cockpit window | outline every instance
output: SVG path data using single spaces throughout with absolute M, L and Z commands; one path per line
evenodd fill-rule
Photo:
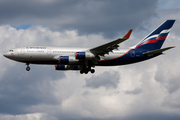
M 8 52 L 15 52 L 13 50 L 9 50 Z

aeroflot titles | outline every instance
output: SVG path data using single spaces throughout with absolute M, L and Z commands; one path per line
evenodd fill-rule
M 46 47 L 25 47 L 28 49 L 46 49 Z

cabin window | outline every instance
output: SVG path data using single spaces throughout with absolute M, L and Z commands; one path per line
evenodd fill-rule
M 9 50 L 8 52 L 15 52 L 13 50 Z

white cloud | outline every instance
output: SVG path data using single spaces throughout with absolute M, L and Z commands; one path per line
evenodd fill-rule
M 76 71 L 55 71 L 53 66 L 46 66 L 32 65 L 30 73 L 25 71 L 25 65 L 11 61 L 3 57 L 2 54 L 10 48 L 19 47 L 29 45 L 63 46 L 78 47 L 78 46 L 89 47 L 94 47 L 103 43 L 110 41 L 110 39 L 104 39 L 103 34 L 79 35 L 76 30 L 56 31 L 52 31 L 46 27 L 37 26 L 33 26 L 25 30 L 17 30 L 12 27 L 7 25 L 3 26 L 0 26 L 0 67 L 1 65 L 0 74 L 0 111 L 1 113 L 0 118 L 5 119 L 55 119 L 53 120 L 62 119 L 121 119 L 132 119 L 130 118 L 138 119 L 138 116 L 149 115 L 149 116 L 158 115 L 162 116 L 173 115 L 177 118 L 180 117 L 179 113 L 180 107 L 179 101 L 180 97 L 179 80 L 179 60 L 180 56 L 178 55 L 180 36 L 175 31 L 180 25 L 175 23 L 175 25 L 170 34 L 165 42 L 164 46 L 177 45 L 174 49 L 167 51 L 165 55 L 160 56 L 144 62 L 123 66 L 113 67 L 95 67 L 96 71 L 96 74 L 81 75 Z M 103 79 L 99 82 L 91 79 L 104 74 L 107 73 L 109 80 L 111 84 L 116 83 L 116 86 L 106 89 L 106 84 L 99 85 L 98 87 L 87 87 L 88 80 L 93 81 L 95 85 L 97 82 L 101 83 Z M 123 46 L 127 46 L 132 43 L 128 42 L 123 43 Z M 113 77 L 114 75 L 117 81 L 112 82 Z M 134 33 L 133 39 L 137 40 L 138 39 Z M 163 18 L 159 21 L 164 21 Z
M 6 115 L 0 114 L 0 119 L 3 120 L 40 120 L 42 116 L 42 114 L 40 113 L 33 113 L 35 114 L 31 114 L 19 115 Z

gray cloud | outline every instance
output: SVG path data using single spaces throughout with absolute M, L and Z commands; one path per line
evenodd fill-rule
M 0 11 L 1 15 L 0 24 L 20 25 L 23 24 L 35 24 L 35 25 L 25 31 L 21 30 L 17 31 L 11 27 L 5 26 L 0 26 L 0 67 L 0 119 L 16 119 L 21 120 L 28 119 L 50 119 L 54 120 L 83 119 L 91 119 L 95 120 L 104 119 L 111 119 L 118 120 L 122 118 L 127 120 L 136 119 L 180 119 L 179 110 L 180 106 L 179 101 L 180 97 L 179 80 L 179 41 L 180 41 L 178 32 L 179 28 L 179 12 L 176 10 L 171 11 L 157 12 L 156 7 L 158 1 L 118 1 L 67 1 L 46 0 L 36 1 L 23 1 L 19 0 L 15 1 L 5 0 L 7 1 L 0 1 Z M 25 65 L 8 60 L 2 56 L 2 53 L 11 48 L 29 45 L 39 45 L 80 46 L 79 44 L 87 46 L 99 45 L 99 41 L 104 42 L 103 38 L 100 33 L 107 37 L 112 37 L 119 31 L 123 32 L 131 28 L 140 29 L 148 28 L 148 32 L 165 20 L 172 18 L 178 18 L 164 46 L 176 45 L 176 48 L 166 52 L 166 56 L 161 56 L 141 63 L 118 67 L 110 67 L 106 69 L 98 66 L 96 74 L 81 75 L 77 72 L 68 71 L 64 72 L 54 70 L 54 66 L 47 66 L 31 65 L 31 72 L 25 72 Z M 138 39 L 136 35 L 145 36 L 139 30 L 137 34 L 132 36 L 133 38 L 132 42 Z M 48 26 L 43 28 L 36 25 Z M 60 32 L 53 32 L 53 30 L 60 30 Z M 89 42 L 93 39 L 98 41 L 94 42 Z M 73 31 L 78 30 L 79 35 Z M 153 16 L 157 13 L 160 17 Z M 96 35 L 91 36 L 92 33 L 96 33 Z M 81 34 L 86 34 L 85 36 Z
M 70 0 L 52 1 L 53 2 L 34 1 L 36 0 L 28 1 L 21 0 L 13 1 L 8 0 L 6 1 L 0 1 L 0 11 L 1 17 L 0 24 L 12 24 L 10 25 L 33 24 L 43 25 L 55 30 L 67 30 L 67 29 L 71 30 L 73 29 L 78 30 L 78 34 L 90 34 L 94 33 L 96 34 L 103 33 L 107 37 L 112 37 L 118 33 L 123 31 L 123 32 L 128 30 L 132 28 L 137 28 L 142 25 L 143 22 L 147 21 L 156 14 L 155 12 L 157 0 L 153 0 L 149 1 L 139 0 L 134 3 L 133 1 L 129 0 L 124 1 L 114 0 L 113 2 L 109 0 L 104 1 L 88 0 L 78 0 L 74 1 Z
M 56 71 L 54 70 L 54 66 L 41 66 L 31 65 L 30 63 L 31 71 L 27 72 L 25 69 L 26 67 L 25 63 L 17 63 L 3 57 L 3 53 L 12 48 L 23 46 L 26 44 L 30 44 L 34 42 L 35 39 L 36 44 L 40 43 L 41 41 L 37 41 L 38 37 L 37 37 L 36 33 L 42 35 L 42 32 L 36 28 L 25 31 L 21 30 L 17 31 L 17 30 L 9 26 L 1 26 L 0 29 L 0 49 L 0 64 L 1 68 L 0 77 L 0 113 L 3 114 L 9 114 L 13 115 L 24 114 L 32 113 L 35 111 L 31 109 L 28 108 L 31 106 L 35 106 L 40 104 L 44 104 L 51 105 L 57 104 L 57 102 L 54 95 L 53 96 L 54 89 L 53 82 L 62 79 L 66 77 L 64 73 L 65 72 Z M 59 102 L 62 100 L 60 99 L 57 101 Z M 33 37 L 29 37 L 32 35 L 33 33 Z M 47 41 L 46 44 L 49 42 L 51 41 Z
M 128 117 L 125 119 L 132 120 L 130 119 L 137 120 L 155 120 L 160 119 L 163 120 L 161 119 L 166 120 L 172 119 L 173 120 L 178 120 L 180 116 L 180 115 L 176 114 L 173 114 L 172 116 L 168 114 L 159 113 L 156 113 L 152 114 L 147 114 L 130 117 Z
M 119 82 L 120 77 L 118 73 L 119 72 L 112 71 L 114 72 L 105 72 L 101 74 L 96 76 L 92 76 L 91 78 L 87 79 L 86 80 L 86 85 L 87 87 L 96 88 L 102 87 L 109 88 L 117 88 L 117 86 Z
M 26 114 L 30 112 L 32 112 L 27 109 L 29 106 L 41 104 L 57 104 L 55 99 L 53 95 L 53 90 L 54 92 L 53 85 L 50 83 L 54 80 L 56 80 L 65 77 L 64 73 L 54 74 L 51 73 L 52 69 L 50 69 L 46 66 L 47 67 L 39 66 L 34 66 L 30 67 L 32 68 L 30 72 L 25 71 L 25 65 L 21 65 L 17 64 L 13 67 L 8 69 L 5 73 L 1 79 L 0 84 L 0 91 L 1 95 L 0 100 L 0 113 L 11 114 L 13 115 L 18 114 Z
M 137 89 L 125 91 L 126 94 L 131 94 L 136 95 L 142 92 L 142 89 L 140 88 L 135 88 Z
M 163 74 L 166 73 L 162 70 L 163 71 L 157 71 L 155 78 L 156 82 L 157 81 L 167 89 L 169 93 L 171 93 L 175 92 L 180 89 L 180 81 L 179 80 L 180 76 L 174 76 L 174 79 L 173 77 L 167 78 L 165 78 L 165 76 L 168 77 L 170 77 Z
M 173 31 L 169 39 L 168 37 L 166 43 L 169 47 L 171 45 L 177 46 L 174 49 L 168 52 L 166 52 L 165 56 L 163 56 L 160 58 L 159 58 L 161 62 L 158 63 L 160 66 L 157 71 L 155 75 L 155 79 L 161 86 L 165 87 L 169 94 L 173 94 L 177 92 L 178 91 L 180 87 L 180 83 L 179 78 L 180 78 L 179 69 L 180 64 L 179 59 L 178 51 L 180 51 L 180 47 L 179 42 L 180 41 L 179 37 L 180 37 L 178 33 L 177 35 L 178 37 L 172 37 L 174 36 L 174 32 Z M 175 27 L 174 31 L 176 31 L 178 24 L 175 23 Z M 171 63 L 170 65 L 168 64 Z

